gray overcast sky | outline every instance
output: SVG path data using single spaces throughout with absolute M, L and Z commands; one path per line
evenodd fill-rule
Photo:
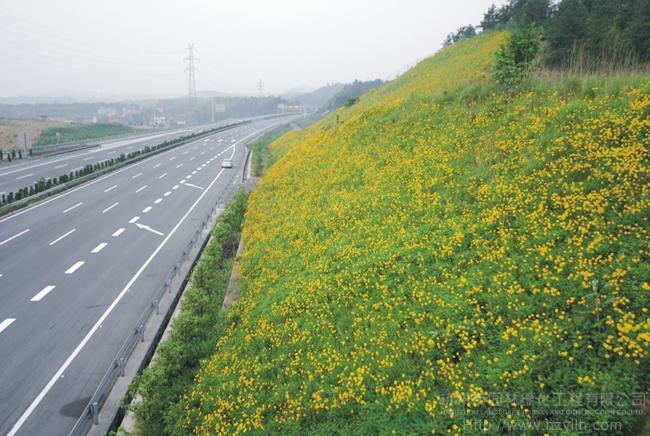
M 350 82 L 354 80 L 386 79 L 415 61 L 438 51 L 445 36 L 463 25 L 479 23 L 484 13 L 493 2 L 500 6 L 505 1 L 485 0 L 340 0 L 318 1 L 294 0 L 154 0 L 0 0 L 0 98 L 17 95 L 121 98 L 148 95 L 182 96 L 188 93 L 188 77 L 185 47 L 192 42 L 197 50 L 196 89 L 255 95 L 259 79 L 263 81 L 265 95 L 278 94 L 302 84 L 319 87 L 331 82 Z

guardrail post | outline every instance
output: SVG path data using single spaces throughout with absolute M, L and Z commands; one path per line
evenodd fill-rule
M 125 376 L 125 365 L 124 358 L 120 358 L 117 363 L 118 367 L 120 371 L 120 376 L 123 377 Z
M 91 408 L 93 415 L 93 423 L 94 425 L 98 425 L 98 404 L 97 402 L 93 402 L 91 406 Z
M 157 298 L 155 301 L 154 299 L 154 304 L 156 311 L 156 315 L 159 315 L 159 301 Z
M 138 326 L 137 330 L 140 337 L 140 342 L 144 342 L 144 327 L 145 326 L 142 325 Z
M 171 293 L 171 285 L 169 280 L 165 282 L 165 286 L 167 287 L 168 291 L 168 293 Z M 173 267 L 176 268 L 176 266 Z

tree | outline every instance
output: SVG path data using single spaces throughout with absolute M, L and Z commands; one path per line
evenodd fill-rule
M 501 23 L 501 17 L 499 11 L 493 3 L 490 7 L 486 13 L 484 13 L 483 19 L 479 25 L 483 31 L 493 30 L 498 27 Z
M 533 23 L 523 29 L 511 33 L 506 42 L 495 54 L 495 64 L 493 73 L 493 77 L 500 83 L 511 86 L 520 82 L 524 79 L 529 72 L 534 61 L 541 49 L 540 38 L 538 31 Z
M 570 54 L 575 44 L 584 40 L 587 36 L 587 25 L 588 13 L 587 9 L 581 0 L 563 0 L 558 6 L 557 11 L 548 25 L 546 33 L 546 38 L 550 44 L 551 50 L 551 54 L 548 59 L 551 64 L 559 64 L 568 63 Z
M 623 38 L 628 42 L 639 56 L 642 61 L 647 61 L 650 57 L 650 0 L 638 0 L 634 6 L 628 5 L 627 8 L 629 11 L 633 11 L 626 27 L 621 33 Z

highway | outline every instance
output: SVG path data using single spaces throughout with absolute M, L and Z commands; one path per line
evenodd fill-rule
M 232 157 L 236 167 L 246 154 L 245 144 L 255 139 L 264 131 L 289 120 L 282 118 L 254 122 L 179 146 L 106 175 L 0 219 L 0 435 L 67 435 L 95 390 L 118 351 L 182 250 L 228 183 L 234 169 L 221 169 L 221 160 Z
M 141 149 L 145 146 L 154 146 L 168 140 L 172 140 L 182 136 L 186 136 L 202 129 L 208 130 L 210 126 L 192 127 L 163 131 L 151 132 L 150 134 L 116 139 L 106 139 L 101 141 L 101 146 L 93 148 L 51 156 L 46 156 L 42 158 L 19 161 L 11 165 L 3 165 L 0 169 L 0 196 L 31 186 L 38 180 L 57 177 L 80 169 L 89 164 L 95 165 L 103 161 L 118 157 L 122 153 L 126 154 Z M 224 122 L 213 125 L 216 126 L 228 124 Z M 88 143 L 94 143 L 90 139 Z

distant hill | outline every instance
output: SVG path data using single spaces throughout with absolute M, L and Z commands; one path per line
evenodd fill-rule
M 230 94 L 217 91 L 197 91 L 196 95 L 198 99 L 199 98 L 206 98 L 225 97 L 231 97 L 235 95 L 231 94 Z
M 372 81 L 364 81 L 366 82 L 355 80 L 352 84 L 347 84 L 341 89 L 323 106 L 323 110 L 334 110 L 346 104 L 348 98 L 356 98 L 361 96 L 373 89 L 377 88 L 383 85 L 384 83 L 380 78 Z
M 295 101 L 305 105 L 315 105 L 319 107 L 323 107 L 335 94 L 343 89 L 345 85 L 341 83 L 336 83 L 332 84 L 328 84 L 310 93 L 301 95 L 292 99 Z
M 308 94 L 313 92 L 317 89 L 307 84 L 302 84 L 284 92 L 278 95 L 281 97 L 287 99 L 291 99 L 304 94 Z

